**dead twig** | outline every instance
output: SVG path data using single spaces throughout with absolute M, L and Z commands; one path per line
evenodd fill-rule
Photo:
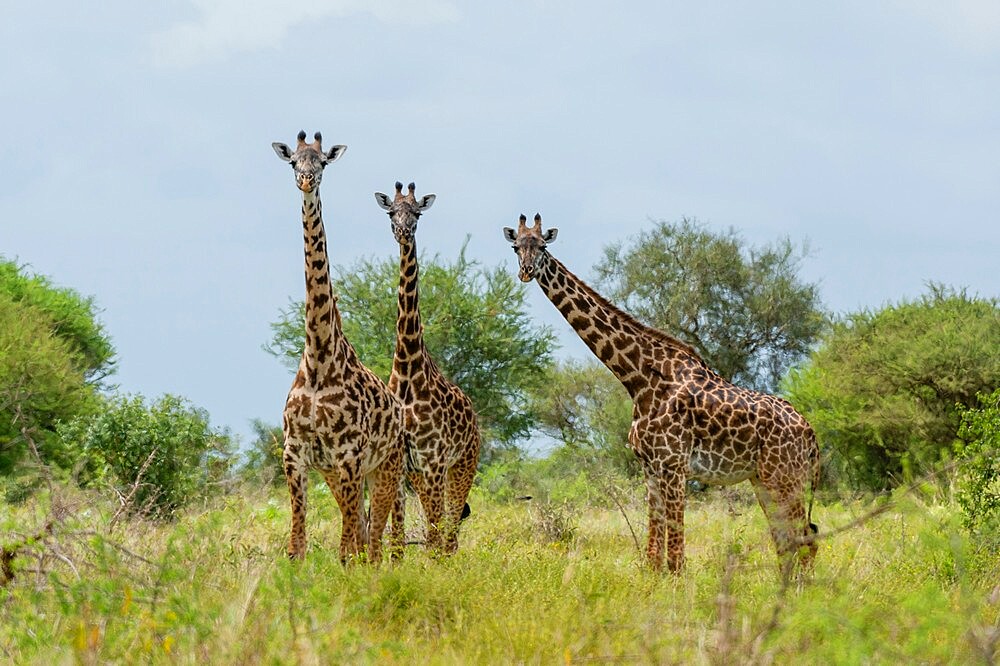
M 732 594 L 732 583 L 735 572 L 739 564 L 735 551 L 731 549 L 727 557 L 726 564 L 720 584 L 720 589 L 717 598 L 718 618 L 716 624 L 717 637 L 711 653 L 711 663 L 723 665 L 735 663 L 733 652 L 735 644 L 735 638 L 733 628 L 733 618 L 735 607 L 735 599 Z
M 110 520 L 108 526 L 109 533 L 122 517 L 132 511 L 132 506 L 135 496 L 142 484 L 142 478 L 148 468 L 152 462 L 158 449 L 154 447 L 140 468 L 126 496 L 115 489 L 119 497 L 120 506 Z
M 632 537 L 640 562 L 643 558 L 643 550 L 638 536 L 633 526 L 623 503 L 620 497 L 619 489 L 607 479 L 599 476 L 596 480 L 600 483 L 606 496 L 610 497 L 612 501 L 618 509 L 624 519 Z

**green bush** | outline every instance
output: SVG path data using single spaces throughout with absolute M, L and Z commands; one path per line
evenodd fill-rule
M 762 246 L 751 246 L 735 230 L 715 231 L 696 220 L 686 218 L 674 223 L 661 221 L 625 242 L 606 246 L 603 259 L 595 267 L 597 288 L 609 299 L 644 322 L 677 337 L 693 346 L 710 367 L 739 385 L 771 392 L 792 363 L 802 358 L 817 340 L 826 322 L 817 284 L 804 281 L 799 274 L 802 259 L 807 256 L 807 246 L 796 246 L 787 237 Z
M 991 394 L 980 396 L 980 408 L 967 410 L 962 415 L 962 422 L 959 433 L 965 442 L 957 482 L 956 498 L 963 512 L 963 522 L 980 544 L 993 554 L 1000 550 L 1000 388 Z
M 561 442 L 567 456 L 564 462 L 577 467 L 609 466 L 627 476 L 641 477 L 641 467 L 627 440 L 632 418 L 632 401 L 622 385 L 604 366 L 596 362 L 579 362 L 570 360 L 556 364 L 547 373 L 547 379 L 532 394 L 531 407 L 541 426 L 542 431 Z
M 242 474 L 250 479 L 277 484 L 283 484 L 285 480 L 282 461 L 283 451 L 283 433 L 281 425 L 271 425 L 259 419 L 254 419 L 251 424 L 254 436 L 247 448 L 242 469 Z
M 76 419 L 59 430 L 66 441 L 72 442 L 93 460 L 99 461 L 120 498 L 126 499 L 132 510 L 164 517 L 193 499 L 206 495 L 228 476 L 234 447 L 228 434 L 210 428 L 207 413 L 190 405 L 184 398 L 166 395 L 147 406 L 142 396 L 113 398 L 95 417 Z
M 931 285 L 930 292 L 918 299 L 850 315 L 840 319 L 806 363 L 786 376 L 782 391 L 815 427 L 821 446 L 830 453 L 826 470 L 853 486 L 876 489 L 887 488 L 926 472 L 953 455 L 957 442 L 962 409 L 977 406 L 977 394 L 1000 387 L 1000 304 L 994 299 L 982 299 L 938 285 Z

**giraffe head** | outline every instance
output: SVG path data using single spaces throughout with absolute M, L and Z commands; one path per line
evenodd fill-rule
M 291 164 L 295 174 L 296 183 L 299 189 L 307 193 L 319 188 L 325 166 L 339 159 L 347 149 L 345 145 L 336 145 L 327 151 L 323 150 L 321 146 L 322 137 L 320 132 L 315 133 L 313 143 L 306 143 L 306 131 L 300 131 L 297 137 L 297 146 L 294 152 L 284 143 L 274 142 L 272 146 L 279 158 Z
M 522 214 L 519 219 L 519 226 L 517 231 L 506 226 L 503 230 L 505 239 L 511 242 L 519 261 L 519 277 L 521 281 L 528 282 L 533 279 L 548 255 L 547 244 L 554 241 L 558 232 L 558 228 L 551 228 L 543 233 L 541 225 L 541 215 L 535 214 L 533 226 L 528 227 L 526 223 L 526 217 Z
M 379 206 L 387 212 L 390 218 L 392 231 L 397 242 L 401 244 L 412 242 L 415 234 L 418 221 L 421 214 L 431 207 L 436 198 L 435 194 L 424 195 L 418 201 L 415 197 L 415 184 L 411 182 L 408 186 L 408 192 L 404 195 L 402 191 L 402 183 L 396 181 L 395 188 L 396 192 L 394 199 L 390 200 L 387 194 L 375 192 L 375 197 Z

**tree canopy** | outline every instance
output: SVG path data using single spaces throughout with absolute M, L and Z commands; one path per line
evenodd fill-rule
M 797 273 L 807 248 L 795 246 L 788 238 L 760 247 L 749 246 L 733 229 L 716 233 L 697 221 L 685 218 L 676 223 L 661 221 L 626 242 L 609 245 L 595 269 L 598 287 L 608 298 L 649 325 L 669 333 L 692 345 L 713 370 L 737 384 L 772 392 L 789 366 L 808 352 L 826 324 L 817 285 L 803 281 Z
M 467 393 L 476 408 L 484 435 L 483 461 L 488 463 L 492 447 L 509 445 L 526 436 L 536 421 L 528 407 L 528 392 L 544 380 L 556 340 L 550 328 L 534 324 L 526 311 L 526 289 L 502 266 L 487 269 L 466 257 L 464 248 L 451 263 L 437 257 L 420 256 L 420 307 L 426 347 L 443 373 Z M 397 258 L 363 259 L 348 267 L 336 267 L 331 277 L 345 332 L 363 362 L 384 380 L 388 380 L 395 348 L 399 264 Z M 263 348 L 290 368 L 297 368 L 304 346 L 304 302 L 295 300 L 281 311 L 279 319 L 272 323 L 273 337 Z
M 924 471 L 954 452 L 962 409 L 976 408 L 978 393 L 989 393 L 1000 386 L 1000 305 L 997 300 L 970 296 L 964 292 L 933 284 L 924 296 L 879 309 L 851 314 L 839 319 L 805 363 L 791 372 L 783 385 L 786 396 L 813 424 L 822 446 L 830 451 L 832 468 L 849 482 L 866 487 L 884 488 Z
M 31 274 L 14 262 L 0 259 L 0 475 L 11 473 L 34 446 L 43 463 L 70 468 L 75 462 L 75 453 L 63 445 L 56 433 L 57 423 L 95 412 L 99 404 L 97 390 L 105 378 L 114 371 L 114 350 L 110 339 L 97 319 L 94 301 L 70 289 L 56 287 L 45 277 Z
M 115 351 L 109 336 L 98 318 L 97 305 L 92 297 L 84 297 L 73 289 L 54 286 L 47 277 L 28 273 L 26 269 L 14 262 L 0 258 L 0 293 L 4 293 L 14 302 L 33 309 L 46 317 L 49 322 L 51 334 L 67 343 L 72 363 L 81 371 L 88 383 L 98 384 L 115 371 Z

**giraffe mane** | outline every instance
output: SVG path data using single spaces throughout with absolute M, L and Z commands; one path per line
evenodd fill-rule
M 645 324 L 640 321 L 634 316 L 618 307 L 583 281 L 558 260 L 550 254 L 551 259 L 558 264 L 564 272 L 576 280 L 583 290 L 602 307 L 612 312 L 626 324 L 634 328 L 638 333 L 664 345 L 675 351 L 686 354 L 703 366 L 714 373 L 704 360 L 692 346 L 665 332 Z

